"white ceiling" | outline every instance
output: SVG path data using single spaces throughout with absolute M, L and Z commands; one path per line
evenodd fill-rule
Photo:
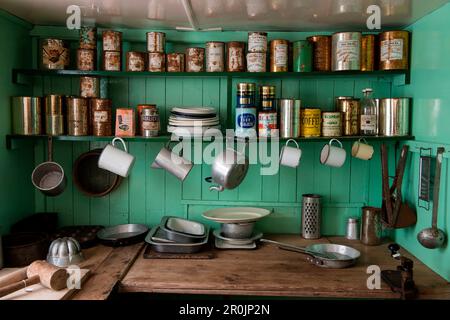
M 185 0 L 192 10 L 194 26 L 200 29 L 215 28 L 222 28 L 226 30 L 308 31 L 350 29 L 365 30 L 367 15 L 366 10 L 369 5 L 375 4 L 380 6 L 382 14 L 382 28 L 404 27 L 416 21 L 450 0 Z M 69 5 L 77 4 L 81 7 L 84 23 L 94 23 L 102 27 L 113 27 L 159 29 L 172 29 L 177 27 L 192 28 L 183 5 L 183 0 L 0 0 L 0 8 L 36 25 L 64 25 L 67 17 L 66 10 Z

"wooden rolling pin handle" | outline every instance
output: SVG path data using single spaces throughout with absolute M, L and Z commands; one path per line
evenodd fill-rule
M 27 267 L 24 267 L 24 268 L 17 270 L 5 276 L 0 279 L 0 288 L 7 286 L 26 279 L 27 277 Z
M 2 288 L 0 288 L 0 297 L 3 297 L 14 292 L 18 290 L 23 289 L 29 286 L 40 283 L 40 280 L 39 275 L 35 275 L 30 278 L 8 285 Z

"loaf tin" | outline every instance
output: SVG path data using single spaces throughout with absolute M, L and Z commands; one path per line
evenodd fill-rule
M 248 52 L 252 52 L 265 53 L 267 52 L 267 33 L 265 32 L 249 32 L 248 35 Z
M 171 54 L 167 54 L 167 64 L 166 62 L 168 72 L 184 72 L 185 70 L 185 55 L 182 53 L 169 53 Z
M 276 87 L 274 86 L 268 85 L 264 85 L 259 87 L 259 100 L 260 110 L 263 111 L 275 111 L 276 109 L 276 98 L 275 100 L 276 92 Z
M 95 50 L 97 46 L 97 29 L 96 27 L 86 26 L 82 26 L 80 29 L 79 33 L 80 39 L 79 47 L 80 49 L 84 49 Z
M 26 135 L 38 135 L 42 133 L 42 112 L 41 97 L 30 97 L 18 96 L 11 98 L 12 104 L 13 134 Z
M 250 72 L 266 72 L 266 53 L 262 52 L 251 52 L 247 53 L 247 60 L 246 58 L 247 64 L 247 71 Z
M 339 32 L 332 35 L 332 71 L 339 71 L 360 70 L 361 66 L 361 38 L 362 36 L 360 32 Z
M 301 129 L 300 127 L 301 136 L 306 137 L 321 137 L 321 109 L 317 108 L 306 108 L 301 110 Z
M 90 98 L 95 98 L 99 96 L 100 94 L 100 80 L 98 77 L 82 76 L 80 78 L 80 95 L 81 97 Z
M 91 117 L 92 129 L 92 135 L 97 136 L 112 136 L 112 101 L 109 99 L 98 98 L 94 98 L 90 100 Z
M 146 63 L 146 59 L 147 57 L 145 52 L 130 51 L 126 53 L 126 71 L 133 72 L 140 72 L 145 71 Z
M 342 116 L 341 112 L 322 112 L 322 136 L 327 137 L 338 137 L 342 135 Z
M 237 94 L 236 92 L 237 99 L 236 108 L 245 108 L 256 107 L 256 84 L 254 83 L 238 83 L 237 86 Z
M 311 72 L 313 64 L 313 46 L 309 41 L 301 40 L 302 41 L 297 41 L 293 43 L 293 49 L 292 60 L 293 72 Z
M 245 43 L 241 42 L 234 41 L 226 43 L 226 71 L 231 72 L 245 72 Z
M 392 98 L 388 99 L 380 99 L 379 122 L 379 134 L 385 136 L 405 136 L 409 135 L 410 108 L 411 100 L 410 98 Z
M 155 137 L 159 135 L 160 129 L 160 118 L 159 113 L 157 108 L 144 108 L 140 113 L 140 124 L 139 124 L 141 136 L 146 137 Z
M 202 48 L 187 48 L 186 51 L 186 67 L 185 65 L 186 72 L 203 72 L 204 70 L 204 62 L 205 50 Z
M 89 103 L 88 99 L 84 98 L 74 97 L 66 97 L 67 115 L 67 123 L 68 135 L 75 136 L 84 136 L 89 134 Z
M 289 41 L 285 40 L 271 40 L 270 43 L 270 72 L 288 72 L 289 50 Z
M 96 69 L 96 51 L 92 49 L 77 49 L 77 68 L 78 70 L 87 71 L 92 71 Z
M 130 108 L 117 108 L 116 111 L 116 117 L 115 136 L 124 137 L 130 137 L 135 136 L 135 116 L 134 109 Z
M 331 71 L 331 36 L 321 36 L 319 35 L 317 36 L 308 37 L 307 40 L 312 43 L 313 47 L 313 65 L 314 71 Z
M 160 227 L 160 231 L 164 234 L 164 238 L 171 240 L 178 243 L 193 243 L 202 242 L 207 236 L 207 228 L 201 223 L 177 217 L 166 216 L 161 219 Z
M 384 32 L 379 35 L 380 45 L 380 70 L 404 70 L 409 69 L 409 43 L 410 33 L 407 31 L 387 31 L 389 32 Z
M 201 242 L 191 243 L 180 243 L 172 242 L 172 240 L 167 239 L 159 226 L 156 226 L 148 233 L 145 239 L 146 243 L 148 243 L 154 251 L 162 253 L 176 253 L 189 254 L 199 252 L 207 246 L 209 239 L 209 230 L 208 227 L 205 233 L 206 237 Z
M 339 97 L 336 99 L 337 111 L 342 112 L 342 134 L 345 136 L 359 135 L 360 131 L 360 100 L 352 98 L 344 97 Z
M 214 41 L 212 42 L 207 42 L 205 46 L 206 46 L 206 72 L 223 72 L 225 64 L 224 62 L 225 58 L 225 42 L 220 42 Z
M 361 71 L 374 71 L 375 69 L 375 54 L 376 40 L 376 36 L 374 35 L 364 35 L 362 36 L 361 45 Z
M 103 44 L 103 51 L 122 51 L 122 33 L 117 31 L 110 30 L 106 30 L 102 32 Z
M 274 134 L 274 130 L 277 130 L 278 126 L 277 117 L 277 112 L 275 111 L 263 111 L 258 113 L 258 133 L 259 137 L 272 137 Z
M 148 71 L 153 72 L 164 72 L 165 70 L 165 54 L 163 53 L 155 53 L 149 52 L 148 55 Z
M 165 33 L 161 32 L 148 32 L 146 33 L 147 45 L 147 51 L 153 53 L 164 53 L 165 51 L 165 41 L 166 37 Z
M 70 53 L 69 46 L 67 42 L 59 39 L 42 39 L 41 42 L 41 59 L 40 64 L 42 69 L 64 69 L 68 67 L 70 63 Z
M 123 54 L 119 51 L 103 51 L 103 70 L 108 71 L 121 71 L 121 54 Z

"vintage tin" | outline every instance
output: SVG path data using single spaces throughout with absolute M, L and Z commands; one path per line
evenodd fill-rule
M 167 71 L 170 72 L 184 72 L 185 70 L 185 55 L 182 53 L 169 53 L 171 54 L 167 54 Z
M 134 72 L 138 72 L 145 71 L 147 54 L 143 52 L 130 51 L 126 53 L 126 71 Z
M 313 67 L 314 71 L 331 71 L 331 36 L 316 36 L 308 37 L 307 40 L 312 43 L 313 47 Z
M 380 70 L 405 70 L 409 68 L 409 41 L 410 33 L 407 31 L 387 31 L 389 32 L 384 32 L 379 35 L 380 45 Z
M 306 137 L 321 137 L 321 110 L 316 108 L 306 108 L 301 110 L 301 126 L 300 130 L 301 132 L 301 136 Z
M 165 70 L 165 54 L 163 53 L 150 53 L 149 51 L 148 56 L 148 71 L 153 72 L 164 72 Z
M 260 110 L 263 111 L 276 111 L 276 100 L 275 98 L 276 94 L 276 90 L 275 86 L 265 85 L 264 86 L 260 86 L 259 90 L 260 104 Z
M 236 108 L 249 108 L 256 107 L 256 87 L 255 83 L 238 83 L 237 86 L 237 99 Z
M 301 107 L 300 109 L 301 103 L 298 99 L 297 102 L 298 108 L 295 108 L 296 100 L 290 99 L 280 99 L 278 102 L 278 107 L 280 115 L 280 138 L 295 138 L 300 136 L 300 133 L 298 125 L 300 117 Z
M 40 135 L 42 132 L 42 112 L 41 97 L 30 97 L 18 96 L 11 98 L 12 102 L 11 107 L 12 105 L 13 134 L 24 135 Z
M 311 43 L 307 41 L 303 40 L 301 41 L 297 41 L 293 43 L 292 64 L 293 72 L 311 72 L 313 64 L 313 47 Z
M 332 71 L 341 71 L 356 70 L 360 70 L 361 66 L 361 38 L 362 36 L 360 32 L 341 32 L 333 34 L 332 39 Z
M 89 134 L 89 103 L 88 99 L 84 98 L 72 97 L 66 97 L 67 113 L 67 121 L 68 135 L 77 136 L 83 136 Z
M 109 99 L 98 98 L 94 98 L 90 100 L 91 117 L 92 131 L 92 135 L 97 136 L 112 136 L 112 101 Z
M 46 116 L 53 115 L 62 115 L 64 114 L 63 107 L 63 97 L 62 95 L 52 94 L 53 95 L 49 95 L 45 96 L 44 102 L 45 110 L 45 114 Z
M 47 115 L 46 118 L 46 135 L 54 135 L 52 136 L 64 135 L 64 116 L 62 115 Z
M 117 136 L 126 137 L 135 136 L 135 116 L 134 109 L 130 108 L 117 108 L 116 111 L 116 117 L 115 136 Z
M 138 121 L 137 119 L 138 127 L 137 129 L 140 133 L 141 129 L 141 121 L 142 123 L 141 115 L 143 110 L 146 109 L 156 109 L 157 107 L 156 105 L 152 104 L 141 104 L 137 105 L 137 111 Z
M 224 72 L 224 63 L 225 57 L 224 59 L 225 42 L 213 42 L 207 42 L 205 46 L 206 46 L 206 72 Z
M 103 70 L 108 71 L 121 71 L 121 52 L 119 51 L 103 51 Z
M 267 52 L 267 33 L 265 32 L 249 32 L 248 35 L 248 52 L 252 52 L 265 53 Z
M 68 67 L 70 63 L 70 51 L 69 46 L 67 42 L 59 39 L 42 39 L 41 42 L 41 69 L 64 69 Z
M 379 122 L 379 134 L 385 136 L 405 136 L 409 135 L 410 108 L 411 102 L 411 98 L 393 98 L 389 99 L 380 99 Z
M 361 71 L 374 71 L 375 69 L 375 50 L 376 36 L 374 35 L 364 35 L 362 36 L 361 49 Z
M 322 136 L 327 137 L 337 137 L 342 136 L 342 114 L 339 112 L 322 112 Z
M 247 54 L 247 71 L 250 72 L 266 72 L 266 53 L 256 52 L 252 52 Z
M 270 43 L 270 72 L 288 72 L 289 52 L 289 41 L 285 40 L 272 40 Z
M 257 111 L 256 107 L 249 107 L 245 108 L 236 108 L 236 122 L 235 135 L 238 137 L 252 137 L 256 136 L 257 115 Z
M 302 101 L 298 99 L 294 100 L 294 127 L 293 132 L 295 137 L 300 137 L 301 135 L 301 115 Z
M 342 112 L 342 135 L 346 136 L 359 135 L 360 131 L 360 100 L 355 98 L 347 99 L 341 97 L 336 99 L 337 105 L 337 111 Z
M 245 72 L 245 43 L 241 42 L 234 41 L 232 42 L 228 42 L 226 46 L 227 53 L 226 66 L 226 71 L 231 72 Z
M 102 35 L 103 41 L 103 51 L 122 51 L 122 33 L 117 31 L 109 30 L 105 30 Z
M 259 137 L 271 137 L 274 135 L 273 130 L 277 130 L 277 112 L 275 111 L 264 111 L 258 113 L 258 133 Z
M 186 67 L 185 65 L 186 72 L 203 72 L 204 70 L 204 62 L 205 50 L 202 48 L 187 48 L 186 51 Z
M 45 117 L 46 121 L 45 122 L 46 128 L 45 133 L 48 135 L 64 135 L 64 121 L 63 98 L 61 95 L 57 95 L 53 94 L 54 95 L 47 95 L 45 98 Z
M 80 96 L 83 97 L 95 98 L 99 96 L 100 94 L 100 79 L 96 77 L 85 76 L 81 76 L 83 77 L 80 77 Z
M 84 49 L 95 50 L 97 46 L 97 29 L 96 27 L 86 26 L 82 26 L 80 29 L 79 33 L 80 39 L 79 47 L 80 49 Z
M 78 70 L 87 71 L 92 71 L 96 69 L 96 50 L 92 49 L 77 49 L 77 68 Z
M 140 131 L 142 136 L 147 137 L 154 137 L 159 135 L 160 129 L 160 118 L 159 113 L 157 108 L 145 108 L 141 110 L 140 119 Z
M 162 32 L 148 32 L 146 33 L 147 45 L 147 51 L 153 53 L 165 53 L 165 44 L 166 34 Z

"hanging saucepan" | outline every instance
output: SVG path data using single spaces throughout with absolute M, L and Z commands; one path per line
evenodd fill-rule
M 63 168 L 57 163 L 52 161 L 53 149 L 53 143 L 52 138 L 50 135 L 48 138 L 48 161 L 40 164 L 33 170 L 31 178 L 33 185 L 43 193 L 48 196 L 56 196 L 62 193 L 66 186 L 67 180 Z
M 238 152 L 233 149 L 228 147 L 216 156 L 212 165 L 211 177 L 205 178 L 206 181 L 217 185 L 210 186 L 209 190 L 222 192 L 226 189 L 233 189 L 240 185 L 247 173 L 249 164 L 248 158 L 245 155 L 245 149 L 246 145 L 245 144 L 242 152 Z

